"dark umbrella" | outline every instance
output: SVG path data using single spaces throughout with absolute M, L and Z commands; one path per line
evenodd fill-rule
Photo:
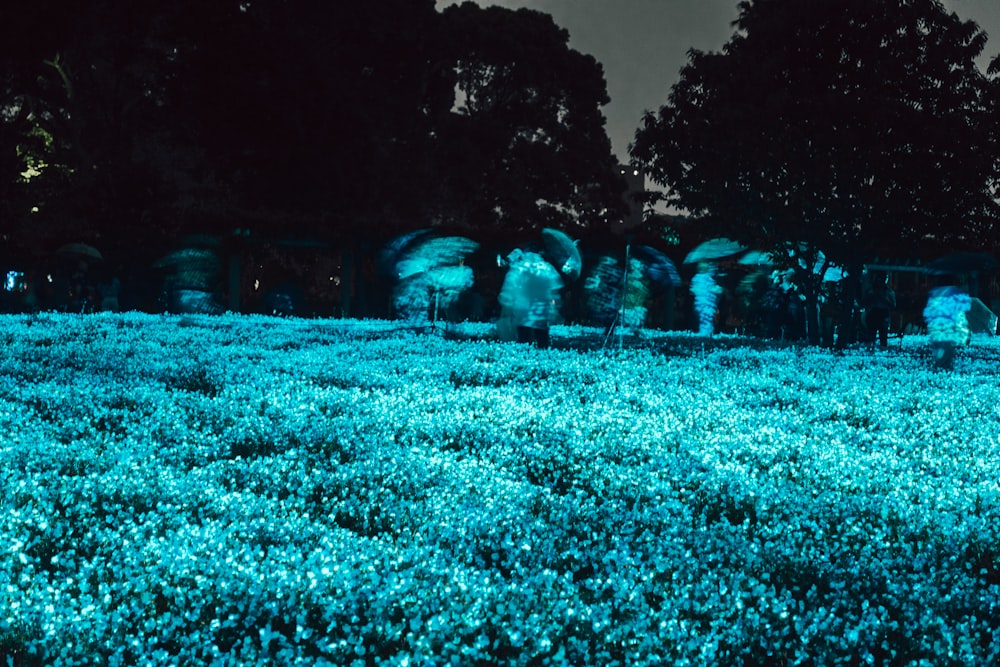
M 379 268 L 386 275 L 395 276 L 397 264 L 404 259 L 412 251 L 419 241 L 426 239 L 433 231 L 429 229 L 421 229 L 403 234 L 388 242 L 382 249 L 379 256 Z
M 568 235 L 562 231 L 551 228 L 543 228 L 542 235 L 545 246 L 544 258 L 565 275 L 574 279 L 580 276 L 582 265 L 582 258 L 575 241 Z
M 740 253 L 748 249 L 741 244 L 728 238 L 715 238 L 704 242 L 695 247 L 685 258 L 684 263 L 686 264 L 719 259 Z
M 990 335 L 997 335 L 997 328 L 998 318 L 979 298 L 973 298 L 971 308 L 967 315 L 967 320 L 971 333 L 986 333 Z
M 1000 264 L 993 256 L 987 253 L 975 252 L 958 252 L 935 259 L 925 266 L 925 272 L 933 274 L 962 274 L 998 268 Z
M 56 254 L 62 257 L 76 258 L 80 259 L 98 261 L 104 260 L 102 255 L 95 247 L 82 243 L 71 243 L 61 246 L 56 250 Z
M 662 251 L 647 245 L 641 245 L 631 248 L 631 256 L 643 263 L 650 280 L 662 286 L 670 284 L 678 286 L 682 283 L 681 277 L 674 263 Z
M 458 236 L 450 237 L 435 237 L 423 242 L 411 246 L 398 261 L 395 266 L 395 275 L 397 279 L 416 276 L 445 266 L 462 264 L 466 256 L 478 249 L 479 244 L 467 238 Z
M 183 248 L 176 251 L 172 252 L 153 263 L 153 268 L 166 268 L 175 266 L 188 267 L 196 266 L 213 269 L 219 267 L 219 260 L 217 255 L 212 251 L 206 249 L 196 248 Z

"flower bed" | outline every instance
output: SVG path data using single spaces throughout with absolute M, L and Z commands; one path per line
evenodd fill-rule
M 389 322 L 312 321 L 226 316 L 196 318 L 126 314 L 12 316 L 1 318 L 6 344 L 0 363 L 0 532 L 0 655 L 15 665 L 253 664 L 414 665 L 996 664 L 1000 659 L 1000 390 L 994 380 L 1000 346 L 986 338 L 961 351 L 954 373 L 934 372 L 925 354 L 926 338 L 911 337 L 889 352 L 752 345 L 748 340 L 647 332 L 624 349 L 580 349 L 558 343 L 594 334 L 577 328 L 555 327 L 550 351 L 491 341 L 487 329 L 470 327 L 459 336 L 404 330 Z

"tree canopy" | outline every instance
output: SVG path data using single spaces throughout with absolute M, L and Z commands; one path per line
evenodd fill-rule
M 446 60 L 453 74 L 457 98 L 440 131 L 439 142 L 444 188 L 450 208 L 445 215 L 464 225 L 528 229 L 604 223 L 624 215 L 621 196 L 623 189 L 600 108 L 609 101 L 601 65 L 592 57 L 568 48 L 569 33 L 555 24 L 549 15 L 528 9 L 514 11 L 496 6 L 484 8 L 468 2 L 446 8 L 443 13 Z
M 858 267 L 880 254 L 914 251 L 930 243 L 969 246 L 995 243 L 997 150 L 991 115 L 991 83 L 975 64 L 987 37 L 975 24 L 946 11 L 937 0 L 746 0 L 740 3 L 735 33 L 720 53 L 693 50 L 665 105 L 645 117 L 630 151 L 652 180 L 668 188 L 668 201 L 713 225 L 715 230 L 764 250 L 809 249 L 844 267 Z
M 5 22 L 0 31 L 0 198 L 4 246 L 40 249 L 71 240 L 117 240 L 133 248 L 144 238 L 162 242 L 188 232 L 228 233 L 241 226 L 257 233 L 311 236 L 334 241 L 383 229 L 388 233 L 437 224 L 511 229 L 589 223 L 617 206 L 621 195 L 600 108 L 607 100 L 601 67 L 592 59 L 569 49 L 566 34 L 544 14 L 464 5 L 437 12 L 434 0 L 373 0 L 369 2 L 242 0 L 155 2 L 38 0 L 25 7 L 21 22 Z

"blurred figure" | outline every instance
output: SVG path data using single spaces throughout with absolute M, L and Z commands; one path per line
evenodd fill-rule
M 621 300 L 624 274 L 618 262 L 612 256 L 604 255 L 598 259 L 589 273 L 584 283 L 588 320 L 595 325 L 603 328 L 606 336 L 615 325 L 622 304 Z
M 635 258 L 630 257 L 628 261 L 628 269 L 625 280 L 625 294 L 622 326 L 634 329 L 640 329 L 645 323 L 647 308 L 647 301 L 650 293 L 649 282 L 646 276 L 646 267 L 642 262 Z
M 711 336 L 714 332 L 714 323 L 718 307 L 718 302 L 722 289 L 715 280 L 715 266 L 707 262 L 699 262 L 698 271 L 692 279 L 690 288 L 694 299 L 694 307 L 699 323 L 698 334 L 704 336 Z
M 891 313 L 896 307 L 896 300 L 895 293 L 888 284 L 888 275 L 881 273 L 873 274 L 870 288 L 865 295 L 863 301 L 866 311 L 865 321 L 867 326 L 869 340 L 878 340 L 880 347 L 884 348 L 888 347 L 888 335 L 890 324 Z
M 153 267 L 167 271 L 164 281 L 164 304 L 168 312 L 187 314 L 216 314 L 222 311 L 219 288 L 222 277 L 221 263 L 217 252 L 210 248 L 190 246 L 181 248 L 161 258 L 154 263 Z
M 777 340 L 783 338 L 786 327 L 786 323 L 790 300 L 783 274 L 773 270 L 769 279 L 769 283 L 761 298 L 761 308 L 763 315 L 763 327 L 766 337 Z
M 474 285 L 474 274 L 471 267 L 465 265 L 447 266 L 437 266 L 427 269 L 401 263 L 400 276 L 393 294 L 393 302 L 398 316 L 416 325 L 425 325 L 432 322 L 436 323 L 441 315 L 458 300 L 462 293 Z
M 825 347 L 833 348 L 839 335 L 838 328 L 843 318 L 843 301 L 844 287 L 841 280 L 824 283 L 824 287 L 820 294 L 820 320 L 821 342 Z
M 458 300 L 462 293 L 474 284 L 474 275 L 472 268 L 464 264 L 465 258 L 478 248 L 478 243 L 463 237 L 434 237 L 427 234 L 409 234 L 407 243 L 400 246 L 397 241 L 390 250 L 383 252 L 383 264 L 387 264 L 396 281 L 393 293 L 393 303 L 397 317 L 420 326 L 437 321 L 438 315 Z
M 100 311 L 118 312 L 120 309 L 120 304 L 119 297 L 121 289 L 121 280 L 116 276 L 109 282 L 100 284 L 98 288 L 100 295 Z
M 543 349 L 550 346 L 549 327 L 558 314 L 559 291 L 564 284 L 557 270 L 537 253 L 514 250 L 507 258 L 508 270 L 498 297 L 502 308 L 498 331 L 502 339 L 510 340 L 512 331 L 516 329 L 516 341 L 523 343 L 529 343 Z
M 588 321 L 603 328 L 605 336 L 609 336 L 617 325 L 636 330 L 645 326 L 650 302 L 658 293 L 670 289 L 671 296 L 674 287 L 681 284 L 680 276 L 674 264 L 665 254 L 653 247 L 644 245 L 633 246 L 629 245 L 626 249 L 627 270 L 623 270 L 620 262 L 613 256 L 603 255 L 594 264 L 584 283 Z
M 264 312 L 277 316 L 295 316 L 299 304 L 304 301 L 304 295 L 299 287 L 289 280 L 267 290 L 264 295 Z
M 743 277 L 734 290 L 736 309 L 741 318 L 743 333 L 758 336 L 763 336 L 765 331 L 764 323 L 765 319 L 764 298 L 771 283 L 766 272 L 759 270 L 753 270 Z
M 393 304 L 396 317 L 407 321 L 418 326 L 430 324 L 431 289 L 423 271 L 412 273 L 400 272 L 393 293 Z
M 69 293 L 70 301 L 69 312 L 82 313 L 93 312 L 95 299 L 94 288 L 90 277 L 89 264 L 81 260 L 77 266 L 70 279 L 70 289 Z
M 930 290 L 927 303 L 923 312 L 931 344 L 935 367 L 947 370 L 952 369 L 956 345 L 969 342 L 970 334 L 966 313 L 972 306 L 971 297 L 954 285 L 949 278 L 940 279 L 938 286 Z

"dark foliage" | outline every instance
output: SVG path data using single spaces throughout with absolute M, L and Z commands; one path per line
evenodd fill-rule
M 789 266 L 807 275 L 821 253 L 827 260 L 852 270 L 856 282 L 862 266 L 876 257 L 916 255 L 942 246 L 991 248 L 996 245 L 997 206 L 992 196 L 997 180 L 995 80 L 988 79 L 974 63 L 987 39 L 975 24 L 946 11 L 937 0 L 826 0 L 804 3 L 787 0 L 747 0 L 740 3 L 736 32 L 720 53 L 693 51 L 665 106 L 645 117 L 631 150 L 653 180 L 668 187 L 670 201 L 702 218 L 714 231 L 790 259 Z M 808 275 L 798 276 L 807 298 L 814 299 L 822 284 Z M 857 283 L 845 292 L 849 300 L 857 295 Z M 805 253 L 804 264 L 793 255 Z
M 381 0 L 366 2 L 250 0 L 152 2 L 41 0 L 22 7 L 0 30 L 0 210 L 4 223 L 1 251 L 12 257 L 27 249 L 41 257 L 66 241 L 88 241 L 123 262 L 145 267 L 186 233 L 229 235 L 239 228 L 261 237 L 307 237 L 333 243 L 386 238 L 401 231 L 435 224 L 533 226 L 569 223 L 552 211 L 574 210 L 586 221 L 614 209 L 618 185 L 611 177 L 613 161 L 599 106 L 607 101 L 602 71 L 593 59 L 568 49 L 567 35 L 542 14 L 466 6 L 439 14 L 433 0 Z M 518 101 L 491 105 L 487 114 L 454 113 L 456 70 L 478 74 L 462 83 L 480 99 L 502 99 L 516 86 Z M 508 210 L 499 221 L 477 214 L 479 203 Z M 498 127 L 511 128 L 503 146 L 484 146 Z M 516 74 L 512 79 L 481 77 L 480 65 Z M 470 36 L 497 35 L 483 50 Z M 543 199 L 542 214 L 527 215 Z

